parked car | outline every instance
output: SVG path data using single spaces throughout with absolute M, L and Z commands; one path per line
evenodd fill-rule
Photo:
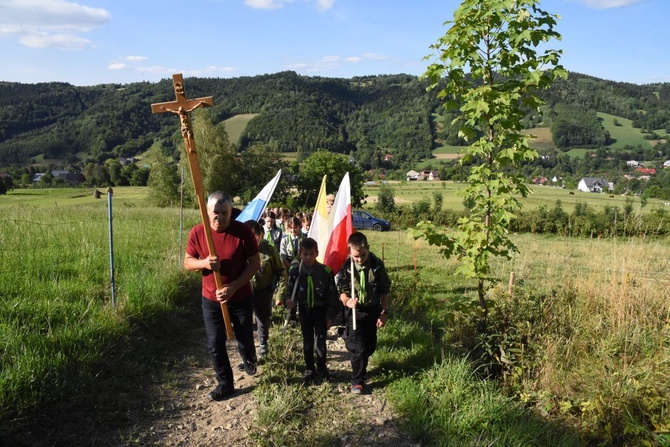
M 390 223 L 387 221 L 376 217 L 365 211 L 359 211 L 355 210 L 353 213 L 353 225 L 355 229 L 360 230 L 367 229 L 371 229 L 375 231 L 389 231 L 391 227 Z

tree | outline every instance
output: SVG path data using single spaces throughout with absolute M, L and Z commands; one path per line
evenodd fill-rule
M 39 187 L 46 188 L 53 186 L 54 182 L 54 177 L 51 171 L 52 170 L 47 170 L 40 178 L 37 183 Z
M 118 159 L 109 159 L 104 163 L 109 173 L 110 180 L 113 185 L 118 186 L 128 186 L 129 183 L 127 178 L 124 177 L 122 173 L 123 167 L 120 163 Z
M 346 155 L 334 153 L 322 150 L 310 154 L 299 168 L 298 181 L 298 204 L 307 207 L 313 207 L 316 202 L 323 176 L 327 174 L 327 183 L 326 188 L 327 192 L 335 194 L 339 187 L 340 183 L 346 172 L 350 173 L 351 193 L 351 202 L 353 206 L 359 205 L 365 196 L 362 190 L 364 181 L 363 174 L 360 168 L 349 159 Z
M 169 162 L 159 149 L 153 149 L 149 152 L 155 159 L 155 163 L 152 165 L 147 184 L 151 190 L 150 201 L 157 206 L 164 207 L 175 205 L 179 203 L 180 199 L 180 194 L 179 190 L 180 182 L 180 177 L 174 164 Z
M 490 256 L 510 257 L 517 249 L 508 236 L 509 223 L 521 206 L 517 196 L 527 197 L 529 189 L 519 169 L 521 164 L 537 157 L 537 152 L 530 148 L 527 139 L 522 133 L 522 120 L 529 111 L 539 111 L 542 102 L 537 93 L 548 88 L 556 77 L 566 77 L 566 72 L 558 63 L 561 51 L 547 49 L 539 54 L 536 48 L 541 44 L 544 48 L 550 39 L 560 39 L 560 35 L 554 31 L 557 17 L 538 8 L 538 0 L 464 0 L 455 12 L 448 32 L 430 47 L 438 51 L 437 61 L 428 66 L 425 76 L 431 80 L 430 89 L 441 88 L 437 97 L 446 102 L 446 109 L 461 111 L 452 122 L 460 127 L 459 135 L 473 143 L 466 148 L 462 163 L 478 161 L 470 170 L 467 187 L 462 194 L 473 204 L 468 216 L 459 219 L 456 230 L 450 233 L 430 223 L 420 223 L 415 237 L 424 237 L 432 244 L 441 246 L 443 255 L 449 257 L 455 255 L 461 262 L 456 271 L 477 280 L 479 303 L 482 309 L 482 322 L 485 329 L 488 310 L 485 298 L 485 281 L 491 281 Z
M 442 191 L 434 191 L 433 194 L 433 198 L 434 206 L 433 211 L 436 215 L 442 211 L 443 203 L 443 199 L 444 199 Z
M 252 200 L 259 192 L 262 187 L 275 176 L 279 169 L 284 169 L 279 183 L 274 191 L 272 201 L 282 203 L 287 196 L 290 189 L 289 182 L 286 181 L 287 175 L 286 169 L 287 163 L 283 158 L 282 154 L 278 149 L 262 144 L 257 144 L 242 153 L 242 160 L 241 167 L 243 171 L 241 189 L 238 193 L 245 202 Z
M 241 159 L 237 156 L 234 147 L 230 144 L 224 123 L 214 124 L 204 110 L 195 110 L 191 115 L 197 155 L 202 177 L 205 194 L 220 190 L 224 190 L 234 197 L 240 192 L 243 176 L 241 168 Z M 191 175 L 187 174 L 185 178 L 185 196 L 188 201 L 195 205 L 194 190 Z M 182 141 L 182 164 L 186 167 L 185 172 L 190 172 Z
M 386 184 L 382 184 L 379 193 L 377 202 L 375 208 L 381 212 L 395 212 L 395 197 L 393 188 Z

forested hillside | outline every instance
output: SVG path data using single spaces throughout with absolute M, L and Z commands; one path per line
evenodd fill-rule
M 239 113 L 259 114 L 250 121 L 240 139 L 241 152 L 254 144 L 264 144 L 285 152 L 297 152 L 302 156 L 319 149 L 355 155 L 356 161 L 366 170 L 381 167 L 385 153 L 393 153 L 393 161 L 386 167 L 401 168 L 429 157 L 434 146 L 443 143 L 454 144 L 461 143 L 448 118 L 437 127 L 432 114 L 442 113 L 441 102 L 425 89 L 426 82 L 411 75 L 388 75 L 357 77 L 349 79 L 299 76 L 292 71 L 275 74 L 227 79 L 211 78 L 190 78 L 186 80 L 187 96 L 214 96 L 214 106 L 207 111 L 215 124 Z M 155 83 L 111 84 L 86 87 L 77 87 L 64 83 L 27 84 L 0 82 L 0 166 L 27 165 L 34 157 L 63 160 L 70 164 L 100 163 L 109 158 L 130 157 L 143 152 L 156 141 L 160 141 L 165 153 L 177 153 L 175 117 L 151 114 L 150 103 L 173 100 L 171 79 Z M 633 125 L 649 133 L 670 131 L 670 84 L 640 85 L 613 82 L 573 73 L 567 80 L 557 82 L 545 95 L 547 106 L 542 117 L 535 113 L 528 113 L 526 127 L 541 125 L 551 127 L 554 144 L 563 151 L 575 148 L 602 148 L 612 140 L 595 113 L 602 112 L 632 120 Z
M 403 75 L 376 76 L 348 79 L 335 79 L 299 76 L 291 71 L 278 74 L 228 79 L 186 79 L 188 97 L 213 96 L 215 105 L 208 112 L 215 123 L 239 113 L 257 113 L 242 136 L 240 151 L 255 143 L 268 144 L 284 152 L 313 152 L 319 148 L 347 154 L 358 149 L 359 156 L 371 159 L 375 150 L 392 151 L 399 162 L 414 161 L 430 156 L 432 144 L 431 115 L 437 104 L 425 90 L 425 83 L 413 76 Z M 102 85 L 91 87 L 76 87 L 61 83 L 38 84 L 0 83 L 0 165 L 27 163 L 33 157 L 43 154 L 45 158 L 58 158 L 75 162 L 83 158 L 99 162 L 111 157 L 127 157 L 143 152 L 158 138 L 171 145 L 175 127 L 174 119 L 164 116 L 152 116 L 150 103 L 167 101 L 173 98 L 171 79 L 157 83 L 138 83 L 126 85 Z

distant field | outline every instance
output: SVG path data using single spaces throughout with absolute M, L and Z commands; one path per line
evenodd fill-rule
M 572 149 L 568 151 L 567 150 L 566 154 L 573 158 L 584 158 L 585 154 L 591 149 Z
M 11 206 L 60 207 L 91 205 L 107 206 L 106 188 L 100 188 L 101 198 L 96 200 L 93 196 L 94 188 L 54 188 L 52 189 L 15 189 L 11 191 L 0 200 L 0 209 Z M 139 206 L 143 205 L 149 193 L 148 187 L 113 187 L 113 206 Z
M 290 162 L 297 161 L 298 157 L 298 152 L 283 152 L 282 155 L 284 159 Z
M 623 208 L 627 197 L 616 195 L 611 198 L 608 194 L 586 193 L 580 191 L 563 189 L 550 186 L 533 186 L 531 195 L 521 201 L 525 209 L 532 210 L 544 205 L 550 208 L 554 206 L 557 200 L 561 201 L 562 208 L 567 212 L 572 212 L 578 202 L 585 203 L 596 209 L 602 209 L 606 206 Z M 443 209 L 463 210 L 463 198 L 457 193 L 466 187 L 466 183 L 456 182 L 427 181 L 417 182 L 402 182 L 390 182 L 389 186 L 393 187 L 396 203 L 400 205 L 413 203 L 422 199 L 433 201 L 434 192 L 443 192 Z M 369 196 L 367 201 L 369 208 L 376 202 L 380 186 L 366 186 L 363 191 Z M 657 199 L 650 199 L 643 211 L 650 212 L 662 206 L 662 201 Z M 639 207 L 639 198 L 634 198 L 635 207 Z
M 224 121 L 225 128 L 228 135 L 231 143 L 238 143 L 241 136 L 249 121 L 259 114 L 238 114 Z
M 634 147 L 641 146 L 644 148 L 652 148 L 649 140 L 644 139 L 644 135 L 640 130 L 633 127 L 632 125 L 632 121 L 628 119 L 604 113 L 598 112 L 597 116 L 602 119 L 602 126 L 609 132 L 612 139 L 616 140 L 616 142 L 608 147 L 612 149 L 622 149 L 627 145 Z M 614 119 L 616 119 L 620 125 L 616 126 L 614 123 Z
M 445 145 L 435 149 L 432 151 L 434 158 L 439 159 L 452 159 L 459 158 L 462 154 L 465 148 L 464 146 L 455 146 Z
M 95 188 L 54 188 L 52 189 L 17 189 L 10 191 L 0 199 L 0 208 L 22 206 L 45 207 L 64 207 L 90 205 L 107 207 L 106 189 L 101 187 L 101 199 L 92 198 Z M 587 203 L 591 208 L 600 209 L 609 206 L 622 208 L 627 198 L 619 195 L 611 197 L 607 194 L 586 193 L 547 186 L 533 186 L 531 196 L 521 200 L 525 209 L 535 209 L 543 205 L 551 208 L 559 199 L 565 211 L 572 212 L 578 202 Z M 463 198 L 457 193 L 466 187 L 466 183 L 458 182 L 426 181 L 415 182 L 391 181 L 388 185 L 393 188 L 396 204 L 407 205 L 422 199 L 433 201 L 434 193 L 440 191 L 443 195 L 443 208 L 448 209 L 463 210 Z M 150 192 L 149 187 L 113 187 L 113 207 L 144 207 Z M 379 184 L 372 186 L 364 186 L 363 191 L 368 195 L 366 207 L 371 207 L 376 203 L 380 188 Z M 662 200 L 650 199 L 643 211 L 650 212 L 662 206 Z M 634 198 L 635 207 L 639 206 L 639 198 Z
M 533 135 L 535 138 L 530 141 L 530 146 L 535 149 L 557 149 L 553 142 L 551 131 L 549 127 L 538 127 L 536 128 L 523 130 L 522 133 L 526 135 Z

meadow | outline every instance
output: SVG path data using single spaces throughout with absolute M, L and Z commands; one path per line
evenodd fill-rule
M 670 245 L 667 240 L 651 238 L 607 239 L 520 234 L 511 236 L 520 251 L 512 260 L 495 259 L 490 294 L 490 332 L 485 338 L 477 333 L 476 283 L 453 274 L 457 260 L 443 258 L 437 249 L 403 231 L 368 234 L 373 251 L 383 258 L 393 279 L 392 324 L 383 332 L 373 366 L 381 371 L 389 399 L 406 423 L 404 428 L 425 445 L 642 445 L 670 445 L 667 368 L 670 357 L 670 276 Z M 114 211 L 117 305 L 111 306 L 106 201 L 74 190 L 15 191 L 0 200 L 0 338 L 3 342 L 0 378 L 0 423 L 5 426 L 63 398 L 102 392 L 93 381 L 113 375 L 106 369 L 120 360 L 142 364 L 145 358 L 133 358 L 138 329 L 158 331 L 168 344 L 180 339 L 179 326 L 171 325 L 171 316 L 184 313 L 184 302 L 197 296 L 198 279 L 183 273 L 180 264 L 179 210 L 149 207 L 142 189 L 114 188 Z M 258 435 L 267 443 L 295 445 L 305 437 L 290 418 L 276 419 L 271 410 L 285 399 L 307 399 L 307 391 L 294 387 L 277 387 L 283 375 L 280 364 L 267 366 L 269 381 L 254 392 L 259 402 L 266 402 L 268 411 L 257 416 Z M 396 193 L 414 200 L 444 187 L 426 182 Z M 117 366 L 118 380 L 137 386 L 147 377 L 134 377 Z M 183 236 L 198 219 L 196 210 L 186 210 Z M 327 410 L 318 430 L 332 430 Z M 453 193 L 458 185 L 446 185 L 443 191 Z M 507 285 L 513 271 L 515 280 L 512 289 Z
M 611 197 L 607 194 L 587 193 L 581 191 L 564 189 L 552 186 L 531 186 L 532 192 L 528 197 L 519 199 L 526 210 L 535 210 L 542 206 L 552 207 L 559 199 L 564 210 L 571 213 L 578 203 L 584 203 L 597 210 L 603 210 L 606 206 L 622 208 L 626 204 L 627 196 L 615 195 Z M 434 194 L 443 193 L 443 209 L 463 210 L 463 197 L 457 193 L 467 186 L 465 182 L 420 181 L 422 182 L 390 181 L 386 183 L 393 189 L 397 205 L 408 205 L 420 200 L 429 200 L 432 204 Z M 364 193 L 368 195 L 366 207 L 373 207 L 376 202 L 381 186 L 379 183 L 373 186 L 364 186 Z M 650 212 L 663 207 L 663 201 L 658 199 L 650 199 L 641 212 Z M 639 198 L 633 198 L 637 208 L 639 208 Z
M 229 137 L 231 143 L 238 144 L 239 140 L 249 121 L 259 114 L 238 114 L 224 121 L 225 129 Z
M 622 149 L 626 146 L 635 147 L 640 146 L 645 149 L 652 148 L 649 140 L 644 139 L 644 135 L 640 129 L 632 127 L 632 120 L 604 113 L 598 111 L 597 115 L 605 129 L 610 133 L 610 137 L 616 141 L 608 147 L 615 149 Z

